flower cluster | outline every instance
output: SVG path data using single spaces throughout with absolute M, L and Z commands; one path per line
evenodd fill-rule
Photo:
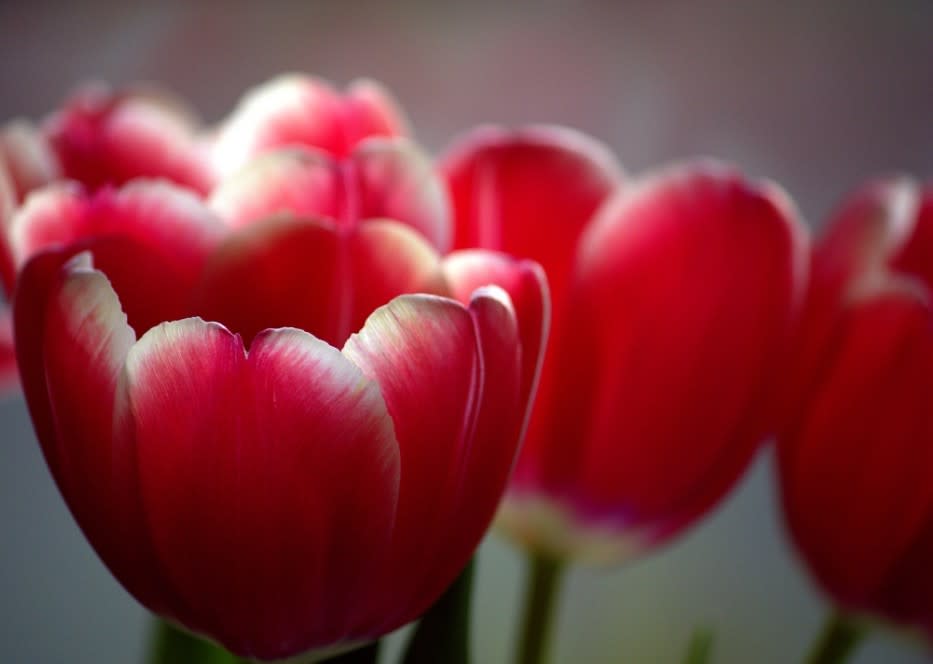
M 256 88 L 216 127 L 201 126 L 179 100 L 154 89 L 83 88 L 38 126 L 19 120 L 0 131 L 0 275 L 13 307 L 0 318 L 0 385 L 21 384 L 50 471 L 82 531 L 113 574 L 146 608 L 247 658 L 272 659 L 342 650 L 377 638 L 425 613 L 464 568 L 491 521 L 539 561 L 615 564 L 648 553 L 684 532 L 729 493 L 764 440 L 776 438 L 783 503 L 790 532 L 812 575 L 844 611 L 867 613 L 933 632 L 933 416 L 927 402 L 933 390 L 933 191 L 902 178 L 869 183 L 842 206 L 824 239 L 812 248 L 790 198 L 779 186 L 714 161 L 689 161 L 629 179 L 606 146 L 574 130 L 552 126 L 480 127 L 463 134 L 434 161 L 412 140 L 402 111 L 383 88 L 365 80 L 342 91 L 312 77 L 290 75 Z

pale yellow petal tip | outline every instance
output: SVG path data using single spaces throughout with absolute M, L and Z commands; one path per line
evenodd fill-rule
M 494 526 L 497 531 L 503 534 L 524 549 L 562 560 L 571 560 L 578 563 L 596 566 L 611 566 L 624 563 L 640 556 L 650 547 L 650 540 L 644 534 L 633 530 L 623 531 L 619 527 L 607 524 L 585 523 L 575 516 L 572 511 L 546 498 L 538 496 L 531 497 L 511 495 L 505 499 L 496 516 Z

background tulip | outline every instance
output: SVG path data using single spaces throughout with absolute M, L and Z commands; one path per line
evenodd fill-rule
M 933 191 L 902 178 L 869 182 L 843 202 L 814 253 L 806 322 L 802 328 L 788 397 L 789 409 L 779 442 L 780 480 L 786 521 L 799 551 L 816 581 L 844 611 L 867 612 L 933 632 L 933 482 L 933 417 L 929 406 L 933 387 L 933 320 L 930 309 L 933 245 Z
M 279 76 L 247 93 L 232 114 L 222 122 L 212 149 L 212 156 L 217 172 L 229 175 L 260 153 L 278 148 L 300 146 L 317 148 L 340 157 L 349 154 L 358 142 L 370 136 L 394 136 L 408 134 L 407 123 L 399 107 L 386 90 L 373 81 L 359 80 L 350 84 L 345 92 L 339 92 L 322 79 L 296 74 Z
M 734 483 L 769 428 L 768 395 L 787 344 L 804 277 L 804 236 L 785 195 L 771 184 L 754 184 L 729 167 L 705 162 L 683 165 L 619 188 L 619 171 L 605 149 L 590 139 L 566 130 L 539 127 L 514 131 L 480 129 L 461 140 L 441 163 L 452 192 L 458 245 L 477 245 L 534 257 L 547 270 L 554 302 L 552 338 L 528 435 L 500 520 L 507 531 L 526 547 L 549 556 L 604 562 L 622 559 L 666 541 L 710 508 Z
M 293 217 L 231 230 L 191 193 L 164 183 L 136 182 L 123 189 L 88 195 L 58 186 L 33 199 L 20 213 L 13 232 L 17 250 L 27 257 L 15 298 L 17 350 L 27 402 L 50 469 L 79 524 L 105 563 L 134 596 L 154 611 L 219 641 L 237 654 L 269 659 L 374 638 L 415 618 L 436 599 L 466 563 L 490 521 L 513 464 L 539 359 L 522 345 L 541 349 L 546 298 L 541 270 L 527 262 L 491 257 L 516 293 L 515 302 L 498 287 L 473 291 L 468 307 L 435 295 L 406 296 L 377 309 L 357 333 L 332 345 L 306 331 L 264 319 L 263 292 L 229 265 L 260 265 L 269 246 L 279 257 L 289 247 L 266 241 Z M 316 242 L 305 260 L 335 265 L 340 276 L 336 310 L 393 296 L 379 280 L 348 278 L 352 266 L 339 257 L 354 243 Z M 446 267 L 427 242 L 407 227 L 395 224 L 447 293 L 464 293 L 475 273 Z M 244 278 L 239 307 L 249 325 L 209 323 L 194 317 L 213 304 L 238 273 Z M 370 260 L 367 269 L 387 277 L 396 264 Z M 334 231 L 308 221 L 301 231 L 334 237 Z M 395 228 L 388 221 L 359 225 L 361 238 L 375 229 Z M 304 320 L 306 300 L 296 298 L 289 319 Z M 310 280 L 306 289 L 324 290 Z

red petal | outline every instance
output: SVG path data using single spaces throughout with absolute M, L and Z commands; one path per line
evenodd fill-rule
M 0 311 L 0 395 L 14 391 L 18 388 L 19 382 L 16 362 L 11 309 Z
M 335 345 L 341 345 L 351 332 L 359 330 L 372 310 L 400 294 L 410 292 L 445 292 L 438 255 L 415 233 L 401 224 L 390 222 L 370 222 L 347 234 L 339 232 L 329 222 L 294 219 L 274 219 L 242 229 L 219 248 L 208 268 L 196 311 L 208 319 L 220 321 L 249 341 L 264 328 L 289 326 L 304 329 Z
M 155 327 L 131 350 L 126 369 L 128 406 L 135 428 L 144 500 L 156 547 L 166 571 L 211 635 L 240 656 L 280 658 L 343 639 L 351 628 L 354 616 L 364 610 L 381 552 L 387 547 L 395 511 L 399 477 L 399 458 L 392 427 L 377 385 L 368 380 L 334 348 L 298 330 L 267 331 L 256 338 L 247 357 L 241 341 L 220 326 L 192 319 Z
M 27 400 L 47 463 L 71 511 L 92 545 L 117 578 L 145 605 L 164 614 L 172 615 L 173 604 L 171 590 L 161 581 L 154 563 L 138 498 L 135 455 L 127 440 L 113 436 L 115 387 L 127 353 L 136 336 L 127 323 L 116 296 L 103 275 L 86 267 L 87 260 L 77 260 L 62 269 L 65 254 L 47 253 L 29 263 L 22 274 L 16 302 L 17 351 Z
M 503 251 L 520 258 L 530 258 L 540 263 L 548 276 L 556 318 L 560 315 L 579 237 L 597 208 L 621 182 L 622 172 L 609 151 L 594 139 L 567 128 L 539 126 L 510 131 L 494 127 L 480 127 L 456 142 L 441 162 L 441 169 L 448 179 L 456 227 L 455 248 L 479 247 Z
M 16 264 L 10 239 L 12 221 L 17 205 L 13 183 L 8 173 L 0 160 L 0 283 L 9 298 L 12 293 L 15 285 L 16 275 Z
M 372 139 L 364 142 L 348 157 L 337 158 L 315 150 L 296 148 L 269 153 L 255 159 L 246 167 L 224 181 L 212 194 L 209 206 L 232 226 L 239 227 L 274 216 L 322 217 L 334 220 L 341 226 L 351 227 L 366 219 L 386 218 L 405 223 L 421 233 L 441 252 L 450 248 L 450 217 L 447 199 L 441 182 L 433 171 L 430 161 L 413 144 L 403 139 Z
M 89 86 L 73 97 L 60 112 L 51 117 L 46 126 L 47 136 L 60 162 L 64 175 L 94 189 L 107 185 L 121 185 L 138 177 L 165 178 L 203 194 L 209 191 L 214 179 L 207 160 L 202 153 L 190 115 L 173 99 L 161 92 L 132 91 L 116 94 L 102 87 Z
M 770 185 L 754 186 L 724 167 L 703 163 L 669 171 L 638 184 L 608 204 L 582 240 L 566 320 L 556 320 L 554 358 L 545 368 L 539 399 L 517 475 L 518 486 L 539 486 L 552 496 L 568 498 L 583 519 L 612 522 L 615 528 L 652 529 L 656 537 L 669 536 L 705 511 L 729 490 L 772 423 L 767 409 L 770 385 L 781 365 L 804 279 L 805 238 L 782 194 Z
M 434 532 L 440 543 L 433 556 L 432 565 L 421 572 L 425 580 L 418 584 L 420 604 L 412 608 L 415 616 L 427 609 L 450 584 L 466 564 L 487 530 L 501 499 L 512 471 L 531 404 L 528 394 L 522 392 L 522 351 L 517 320 L 508 295 L 496 287 L 487 287 L 476 291 L 469 306 L 475 322 L 481 357 L 483 378 L 481 400 L 477 407 L 477 418 L 472 438 L 457 464 L 453 503 L 448 516 L 440 528 Z
M 74 185 L 58 185 L 44 189 L 31 197 L 14 218 L 12 232 L 13 251 L 21 264 L 40 251 L 66 245 L 73 253 L 89 248 L 94 255 L 95 265 L 107 275 L 120 295 L 131 324 L 138 331 L 143 331 L 162 321 L 176 319 L 189 314 L 191 292 L 200 278 L 208 255 L 226 230 L 191 192 L 163 182 L 137 181 L 119 190 L 103 190 L 91 197 L 83 196 Z
M 476 406 L 482 394 L 482 368 L 473 319 L 465 308 L 449 300 L 427 296 L 403 296 L 375 312 L 361 332 L 350 337 L 343 351 L 370 379 L 379 384 L 394 424 L 400 452 L 402 469 L 398 513 L 382 584 L 374 596 L 383 598 L 371 613 L 380 626 L 377 631 L 394 628 L 418 615 L 412 612 L 416 594 L 415 583 L 424 580 L 426 566 L 436 563 L 433 555 L 452 512 L 460 478 L 458 472 L 468 453 L 476 423 Z
M 819 581 L 844 606 L 899 615 L 906 588 L 887 585 L 901 571 L 902 557 L 921 542 L 923 531 L 933 523 L 933 485 L 928 481 L 933 471 L 933 416 L 929 407 L 929 396 L 933 390 L 933 323 L 928 305 L 901 291 L 893 291 L 856 304 L 837 318 L 822 369 L 810 391 L 811 397 L 797 427 L 781 436 L 779 448 L 782 492 L 787 521 L 799 547 Z M 918 573 L 911 583 L 933 583 L 927 562 L 922 570 L 905 560 Z M 933 607 L 927 597 L 927 615 L 933 615 Z
M 485 285 L 497 285 L 508 293 L 515 311 L 520 333 L 522 352 L 522 401 L 530 404 L 533 400 L 544 356 L 550 322 L 550 302 L 546 277 L 540 265 L 529 260 L 516 260 L 506 255 L 483 250 L 463 250 L 447 256 L 444 261 L 444 271 L 450 285 L 452 296 L 465 304 L 469 303 L 475 290 Z
M 397 135 L 405 132 L 404 122 L 400 118 L 394 104 L 380 88 L 364 83 L 351 88 L 346 96 L 340 94 L 326 82 L 315 78 L 293 74 L 276 78 L 249 92 L 221 128 L 214 146 L 213 158 L 219 172 L 227 174 L 234 172 L 258 154 L 281 147 L 302 146 L 317 148 L 338 156 L 347 156 L 357 143 L 368 136 Z
M 5 167 L 12 181 L 17 201 L 23 201 L 31 191 L 52 182 L 61 176 L 61 170 L 56 157 L 44 135 L 39 132 L 32 123 L 26 120 L 17 120 L 5 126 L 0 133 L 0 161 Z

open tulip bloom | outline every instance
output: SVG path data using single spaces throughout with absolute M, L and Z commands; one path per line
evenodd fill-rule
M 269 154 L 215 189 L 207 202 L 168 182 L 141 181 L 88 194 L 73 184 L 54 184 L 33 194 L 12 220 L 11 245 L 21 268 L 15 301 L 17 351 L 23 387 L 49 467 L 76 519 L 103 560 L 129 591 L 150 609 L 245 656 L 270 659 L 371 640 L 421 615 L 463 569 L 491 519 L 514 461 L 536 377 L 547 321 L 547 291 L 540 267 L 484 251 L 440 256 L 430 242 L 449 243 L 445 199 L 427 161 L 401 139 L 372 140 L 342 160 L 299 148 Z
M 811 654 L 810 664 L 841 663 L 859 640 L 865 613 L 933 634 L 933 423 L 927 403 L 933 382 L 933 194 L 903 179 L 873 182 L 851 197 L 812 254 L 791 200 L 778 186 L 712 160 L 689 161 L 629 180 L 607 147 L 574 130 L 550 126 L 473 129 L 433 163 L 408 137 L 408 121 L 387 90 L 367 80 L 340 90 L 314 77 L 287 74 L 254 89 L 215 127 L 205 127 L 173 96 L 147 88 L 84 87 L 37 126 L 21 120 L 0 129 L 0 278 L 13 310 L 0 313 L 0 391 L 21 384 L 49 470 L 82 531 L 115 578 L 163 621 L 152 664 L 339 658 L 374 663 L 380 636 L 422 617 L 403 664 L 468 664 L 469 561 L 492 520 L 529 555 L 529 583 L 517 664 L 543 664 L 562 567 L 570 562 L 611 566 L 648 554 L 684 533 L 729 493 L 766 437 L 776 432 L 783 508 L 794 541 L 812 575 L 840 609 Z M 706 663 L 710 644 L 696 641 L 687 661 Z

